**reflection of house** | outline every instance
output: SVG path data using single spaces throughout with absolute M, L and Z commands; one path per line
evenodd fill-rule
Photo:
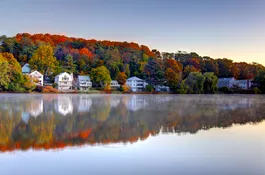
M 110 84 L 111 89 L 118 89 L 120 87 L 119 83 L 115 80 L 112 80 Z
M 142 91 L 144 90 L 147 84 L 145 81 L 139 78 L 134 76 L 135 77 L 132 77 L 128 79 L 127 78 L 126 84 L 130 87 L 133 92 Z
M 237 85 L 237 82 L 235 78 L 233 77 L 231 78 L 220 78 L 218 81 L 218 88 L 227 87 L 227 88 L 231 88 Z
M 58 86 L 58 89 L 70 89 L 72 88 L 73 76 L 65 72 L 63 73 L 61 73 L 55 77 L 55 82 Z
M 92 87 L 92 83 L 89 76 L 78 76 L 77 85 L 80 90 L 90 90 L 88 89 Z
M 28 63 L 26 64 L 22 67 L 22 74 L 25 74 L 26 75 L 30 73 L 31 71 L 31 70 Z
M 65 116 L 68 114 L 72 114 L 73 112 L 73 106 L 72 99 L 70 97 L 66 96 L 63 96 L 59 97 L 58 95 L 57 104 L 56 102 L 54 107 L 56 111 Z
M 78 112 L 89 112 L 90 108 L 92 105 L 92 99 L 89 97 L 87 97 L 81 96 L 79 99 Z
M 246 89 L 244 90 L 249 89 L 251 88 L 253 83 L 252 84 L 253 80 L 237 80 L 236 82 L 238 86 L 242 89 Z
M 110 100 L 110 104 L 111 108 L 115 108 L 116 107 L 120 104 L 121 98 L 114 96 L 112 96 Z
M 144 97 L 145 96 L 133 95 L 129 100 L 127 104 L 127 109 L 131 111 L 136 111 L 143 108 L 147 106 L 148 104 Z
M 28 123 L 30 117 L 29 113 L 25 112 L 23 112 L 21 117 L 22 121 L 24 121 L 25 124 L 29 124 Z
M 29 107 L 28 111 L 29 112 L 31 116 L 36 117 L 40 115 L 42 112 L 43 114 L 43 99 L 37 99 L 39 100 L 35 100 L 31 101 L 30 105 L 30 109 Z
M 34 81 L 36 85 L 43 86 L 43 76 L 40 72 L 36 71 L 33 71 L 33 72 L 29 74 L 29 77 L 32 78 L 30 79 Z

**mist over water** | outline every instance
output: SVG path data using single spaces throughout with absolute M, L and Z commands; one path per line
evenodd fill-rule
M 0 94 L 0 174 L 17 174 L 22 172 L 26 174 L 96 174 L 207 174 L 264 174 L 265 152 L 265 100 L 264 96 L 252 95 L 93 95 L 59 94 L 53 95 L 31 94 Z

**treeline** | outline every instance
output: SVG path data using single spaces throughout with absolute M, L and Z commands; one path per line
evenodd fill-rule
M 208 57 L 202 57 L 195 53 L 187 53 L 183 52 L 171 53 L 161 53 L 157 50 L 151 50 L 146 46 L 136 44 L 138 43 L 89 40 L 81 38 L 72 38 L 61 35 L 41 34 L 36 34 L 32 35 L 27 33 L 18 34 L 14 37 L 8 37 L 4 36 L 0 37 L 0 52 L 4 53 L 6 52 L 12 54 L 17 61 L 22 65 L 29 62 L 32 69 L 36 69 L 45 75 L 53 79 L 55 75 L 64 71 L 73 73 L 74 75 L 91 75 L 92 79 L 98 87 L 103 82 L 107 82 L 111 79 L 117 79 L 121 85 L 127 77 L 136 76 L 146 80 L 151 86 L 160 85 L 168 85 L 174 92 L 183 92 L 184 84 L 189 85 L 185 81 L 192 72 L 198 72 L 197 76 L 202 76 L 199 74 L 211 73 L 218 78 L 229 77 L 234 77 L 237 79 L 257 79 L 257 83 L 261 90 L 265 92 L 263 81 L 258 78 L 259 72 L 264 69 L 263 65 L 256 63 L 249 64 L 244 62 L 239 63 L 235 63 L 231 60 L 227 59 L 215 59 Z M 103 69 L 105 73 L 101 75 L 102 80 L 90 74 L 94 72 L 101 72 Z M 3 85 L 0 85 L 4 90 Z M 190 76 L 196 76 L 194 74 Z M 200 86 L 198 83 L 196 86 Z

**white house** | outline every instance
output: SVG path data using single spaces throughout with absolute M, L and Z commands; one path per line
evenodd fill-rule
M 43 74 L 41 74 L 41 73 L 37 71 L 34 71 L 29 74 L 28 75 L 31 79 L 32 80 L 36 83 L 35 84 L 39 86 L 43 86 Z
M 61 73 L 55 77 L 55 83 L 58 85 L 58 89 L 71 89 L 72 87 L 73 79 L 73 75 L 71 75 L 65 72 Z
M 127 79 L 126 83 L 131 89 L 131 91 L 135 92 L 139 91 L 143 91 L 145 88 L 147 84 L 145 81 L 135 76 L 133 77 L 132 77 L 128 79 Z
M 77 85 L 80 90 L 87 90 L 92 87 L 92 83 L 89 76 L 78 76 Z
M 116 89 L 120 87 L 119 83 L 115 80 L 112 80 L 110 84 L 111 89 Z
M 237 86 L 237 80 L 233 77 L 231 78 L 220 78 L 218 81 L 218 88 L 226 87 L 229 88 L 233 88 L 231 87 Z
M 22 68 L 22 74 L 26 74 L 24 75 L 30 74 L 31 70 L 28 63 L 26 63 Z
M 246 90 L 251 88 L 253 84 L 253 80 L 237 80 L 236 82 L 238 86 L 242 89 L 245 89 Z

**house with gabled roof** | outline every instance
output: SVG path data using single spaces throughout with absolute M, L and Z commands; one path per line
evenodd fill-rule
M 43 74 L 41 74 L 41 73 L 37 71 L 34 71 L 28 74 L 28 75 L 33 82 L 38 86 L 43 86 Z
M 88 76 L 83 76 L 79 75 L 77 81 L 77 85 L 78 89 L 83 90 L 88 90 L 92 87 L 92 83 L 90 77 Z
M 133 77 L 132 77 L 128 79 L 127 78 L 126 84 L 130 87 L 131 91 L 135 92 L 139 91 L 143 91 L 148 84 L 142 79 L 139 78 L 135 76 Z
M 63 90 L 71 89 L 73 84 L 73 75 L 68 74 L 70 73 L 64 72 L 59 74 L 55 77 L 55 83 L 58 85 L 57 88 Z
M 112 80 L 110 83 L 111 90 L 112 89 L 117 89 L 121 86 L 119 84 L 116 80 Z

